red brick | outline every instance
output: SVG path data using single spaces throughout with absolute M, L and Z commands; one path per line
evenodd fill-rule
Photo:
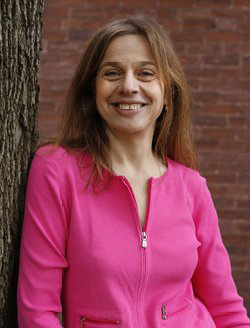
M 245 42 L 250 41 L 250 33 L 247 33 L 247 32 L 243 34 L 243 39 Z
M 191 68 L 187 67 L 186 69 L 185 67 L 185 71 L 187 75 L 187 76 L 203 78 L 210 77 L 214 78 L 218 76 L 220 74 L 220 70 L 217 69 L 219 68 L 211 67 L 204 67 Z M 238 75 L 238 70 L 237 73 Z
M 218 72 L 218 76 L 220 80 L 235 79 L 239 79 L 240 77 L 244 77 L 244 73 L 242 69 L 241 71 L 241 66 L 234 66 L 236 67 L 228 66 L 229 67 L 223 66 L 225 67 L 221 66 L 223 67 L 219 67 Z
M 200 81 L 197 79 L 193 79 L 189 78 L 188 81 L 189 84 L 193 90 L 198 90 L 200 87 Z
M 203 42 L 203 41 L 205 37 L 205 33 L 203 32 L 197 31 L 194 33 L 190 31 L 186 31 L 178 32 L 172 31 L 174 32 L 169 33 L 171 38 L 174 42 L 185 42 L 190 43 L 188 42 L 194 43 L 198 43 Z
M 200 82 L 200 87 L 208 91 L 212 91 L 216 88 L 219 92 L 223 92 L 223 91 L 227 92 L 238 93 L 249 92 L 250 88 L 250 81 L 245 80 L 227 79 L 205 79 Z
M 64 32 L 66 31 L 60 30 L 57 28 L 53 29 L 50 29 L 48 33 L 45 29 L 46 35 L 48 42 L 56 40 L 56 41 L 61 40 L 62 42 L 67 40 L 67 33 Z
M 242 20 L 243 13 L 241 9 L 239 9 L 239 6 L 237 9 L 232 7 L 231 8 L 227 7 L 225 11 L 225 8 L 212 8 L 211 13 L 218 19 L 224 18 L 225 17 L 231 19 L 235 18 L 238 22 L 241 18 Z
M 236 202 L 233 197 L 229 198 L 224 198 L 226 197 L 221 198 L 213 197 L 213 198 L 217 211 L 221 211 L 226 208 L 226 209 L 232 211 L 230 210 L 235 210 L 236 206 Z
M 231 128 L 226 128 L 222 129 L 215 127 L 212 126 L 208 127 L 203 127 L 202 130 L 203 134 L 206 135 L 210 136 L 210 135 L 216 138 L 223 139 L 231 140 L 232 136 L 233 136 L 239 133 L 239 131 Z
M 215 22 L 215 20 L 211 18 L 199 17 L 186 17 L 184 16 L 182 20 L 183 29 L 186 30 L 206 30 L 214 29 L 216 25 Z
M 201 60 L 200 55 L 194 55 L 191 54 L 187 55 L 182 55 L 181 58 L 181 63 L 187 67 L 187 66 L 190 67 L 197 67 L 201 62 Z
M 241 199 L 243 195 L 244 196 L 248 194 L 249 190 L 249 187 L 244 185 L 240 184 L 229 185 L 228 183 L 224 184 L 214 184 L 212 188 L 212 191 L 214 196 L 219 195 L 225 195 L 226 197 L 227 198 L 233 196 L 230 194 L 230 190 L 232 187 L 234 191 L 234 195 L 235 199 Z M 249 223 L 250 225 L 250 222 Z M 250 234 L 250 231 L 249 232 Z
M 59 8 L 63 6 L 63 5 L 67 5 L 66 6 L 70 4 L 70 0 L 60 0 L 60 2 L 52 0 L 47 0 L 45 4 L 45 12 L 46 16 L 50 14 L 51 10 L 54 10 L 56 8 L 61 9 Z M 73 0 L 76 1 L 78 0 Z
M 57 102 L 55 100 L 49 101 L 42 101 L 43 97 L 40 98 L 42 98 L 40 102 L 39 103 L 39 113 L 47 114 L 52 113 L 58 112 L 57 111 Z
M 243 63 L 242 61 L 243 66 L 248 66 L 249 68 L 250 64 L 250 54 L 249 52 L 249 56 L 244 56 L 243 59 Z
M 210 92 L 208 91 L 195 91 L 194 89 L 193 93 L 195 101 L 200 102 L 208 103 L 213 102 L 219 99 L 219 95 L 217 91 Z
M 226 123 L 225 117 L 211 116 L 213 115 L 207 116 L 204 115 L 200 116 L 197 115 L 196 118 L 196 123 L 203 126 L 210 126 L 223 127 L 227 124 Z
M 196 6 L 195 1 L 191 0 L 177 0 L 179 1 L 173 0 L 167 0 L 169 1 L 163 0 L 158 0 L 158 6 L 160 10 L 164 8 L 171 8 L 184 10 L 185 9 L 189 9 Z
M 235 174 L 231 174 L 233 173 L 231 172 L 226 173 L 228 172 L 222 171 L 224 172 L 219 172 L 215 174 L 216 173 L 207 173 L 206 176 L 207 179 L 209 184 L 218 183 L 226 183 L 233 184 L 237 182 L 237 178 Z
M 231 127 L 240 127 L 242 128 L 247 127 L 246 121 L 244 117 L 242 116 L 237 116 L 239 117 L 235 116 L 237 117 L 229 117 L 228 120 L 228 125 Z
M 250 251 L 250 239 L 245 236 L 229 235 L 224 235 L 223 238 L 224 242 L 228 248 L 231 245 L 235 244 L 241 246 L 242 245 L 246 247 L 248 252 Z M 232 247 L 232 251 L 236 249 L 234 248 L 238 249 L 238 246 L 236 247 Z M 227 224 L 228 223 L 227 221 L 223 224 Z M 233 257 L 233 254 L 232 255 Z
M 122 3 L 121 10 L 123 7 L 128 8 L 132 7 L 133 8 L 135 7 L 139 9 L 139 8 L 144 10 L 142 11 L 145 11 L 152 8 L 152 7 L 156 7 L 156 5 L 155 1 L 149 0 L 122 0 L 121 3 Z M 110 0 L 111 4 L 111 6 L 114 6 L 114 1 Z M 102 0 L 105 4 L 106 6 L 105 0 Z M 119 4 L 118 6 L 120 7 Z
M 45 66 L 41 66 L 40 69 L 40 76 L 46 79 L 46 80 L 50 80 L 59 79 L 57 80 L 64 79 L 68 79 L 72 77 L 73 72 L 73 68 L 71 67 L 61 67 L 53 65 L 47 65 Z
M 223 44 L 215 44 L 202 43 L 198 44 L 187 44 L 186 49 L 187 47 L 187 52 L 192 54 L 193 53 L 203 55 L 201 54 L 210 55 L 208 54 L 214 55 L 218 55 L 225 52 L 224 51 L 225 45 Z M 230 50 L 231 52 L 231 47 Z
M 216 20 L 216 30 L 219 31 L 223 31 L 227 30 L 231 31 L 235 31 L 239 32 L 240 23 L 239 20 L 234 17 L 220 17 L 220 18 Z
M 250 29 L 250 19 L 248 16 L 248 19 L 244 20 L 242 20 L 239 22 L 238 23 L 238 29 L 242 31 L 249 31 Z
M 206 34 L 206 41 L 209 42 L 239 42 L 240 38 L 240 34 L 237 32 L 225 31 L 208 31 Z
M 237 206 L 242 209 L 245 210 L 250 211 L 250 199 L 249 197 L 246 199 L 238 199 L 237 202 Z M 250 182 L 250 177 L 249 180 Z
M 249 4 L 249 0 L 233 0 L 233 5 L 237 8 L 239 6 L 244 6 L 248 8 L 248 10 L 250 5 Z
M 49 100 L 50 101 L 54 101 L 52 100 L 58 101 L 62 100 L 65 95 L 65 90 L 59 89 L 60 90 L 56 89 L 49 88 L 45 90 L 41 90 L 41 92 L 40 96 Z
M 221 1 L 215 0 L 203 0 L 202 2 L 198 2 L 194 0 L 196 7 L 207 8 L 212 9 L 216 8 L 220 8 L 220 7 L 224 9 L 224 10 L 228 10 L 230 8 L 231 4 L 231 0 L 219 0 Z
M 213 138 L 207 138 L 207 139 L 203 137 L 202 139 L 197 138 L 196 140 L 196 144 L 199 148 L 200 149 L 213 149 L 217 147 L 218 147 L 219 142 L 217 142 L 219 141 Z
M 79 18 L 74 18 L 66 19 L 62 21 L 62 27 L 65 29 L 71 30 L 88 29 L 92 29 L 94 30 L 100 28 L 100 27 L 102 24 L 102 20 L 100 20 L 100 16 L 96 16 L 98 17 L 90 17 L 92 18 L 86 17 L 85 19 Z
M 175 18 L 166 18 L 166 16 L 164 12 L 160 13 L 159 13 L 157 17 L 158 18 L 160 23 L 163 25 L 167 32 L 174 31 L 181 31 L 182 29 L 182 25 L 181 21 Z
M 226 114 L 236 114 L 239 112 L 239 108 L 236 106 L 230 105 L 212 104 L 207 104 L 203 106 L 203 112 L 206 114 L 210 113 L 211 114 L 223 115 L 224 116 Z
M 224 218 L 224 217 L 220 219 L 220 225 L 224 233 L 224 235 L 228 235 L 241 236 L 239 235 L 246 236 L 250 236 L 250 222 L 249 220 L 245 221 L 244 219 L 238 217 L 246 215 L 245 214 L 245 212 L 237 211 L 232 211 L 228 212 L 223 212 L 223 215 L 228 218 Z
M 86 28 L 87 29 L 82 29 L 70 30 L 69 33 L 69 39 L 74 41 L 75 40 L 79 40 L 83 41 L 91 38 L 95 34 L 95 30 L 94 29 Z
M 228 91 L 226 92 L 220 92 L 220 97 L 219 95 L 220 101 L 224 101 L 228 103 L 232 102 L 233 103 L 242 103 L 242 104 L 246 103 L 250 103 L 250 96 L 249 92 L 239 92 L 235 93 Z
M 102 9 L 101 11 L 99 6 L 89 6 L 89 5 L 85 8 L 82 3 L 77 3 L 70 6 L 70 15 L 73 19 L 76 18 L 76 19 L 83 18 L 92 18 L 94 21 L 102 19 L 102 21 L 105 17 L 105 13 Z
M 47 7 L 47 5 L 45 5 L 45 23 L 46 23 L 52 19 L 53 16 L 56 21 L 62 18 L 64 18 L 68 16 L 69 12 L 69 6 L 62 6 L 61 1 L 57 5 L 55 1 L 53 5 L 52 5 L 51 1 L 50 3 Z
M 210 65 L 217 66 L 215 65 L 224 66 L 238 66 L 239 64 L 239 55 L 238 53 L 232 54 L 232 53 L 221 56 L 223 55 L 218 56 L 218 54 L 208 55 L 204 56 L 202 62 L 206 65 Z
M 226 151 L 235 151 L 233 152 L 245 151 L 246 149 L 246 143 L 241 141 L 235 140 L 221 140 L 220 143 L 220 147 Z

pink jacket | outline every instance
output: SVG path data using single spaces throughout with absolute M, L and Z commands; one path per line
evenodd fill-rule
M 18 290 L 18 320 L 20 328 L 54 328 L 61 327 L 57 314 L 63 310 L 65 328 L 111 327 L 115 325 L 122 328 L 156 328 L 160 327 L 177 328 L 250 327 L 250 323 L 241 298 L 238 294 L 232 278 L 229 257 L 222 242 L 219 230 L 217 215 L 205 179 L 196 171 L 186 167 L 167 157 L 168 170 L 162 177 L 149 179 L 149 204 L 144 232 L 140 223 L 135 199 L 131 186 L 124 176 L 113 176 L 111 183 L 104 191 L 98 192 L 84 191 L 84 180 L 88 176 L 90 168 L 86 166 L 87 155 L 83 160 L 80 153 L 70 154 L 58 147 L 54 153 L 48 154 L 50 145 L 38 150 L 32 164 L 29 176 L 21 248 Z M 80 162 L 84 168 L 80 172 L 79 167 Z

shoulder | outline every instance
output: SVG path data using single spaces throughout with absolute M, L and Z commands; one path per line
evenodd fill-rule
M 60 163 L 65 163 L 66 160 L 68 162 L 73 160 L 73 157 L 75 157 L 75 154 L 71 153 L 64 148 L 60 146 L 48 145 L 45 146 L 43 146 L 37 149 L 35 153 L 35 157 L 38 157 L 38 159 L 42 159 L 45 161 L 52 162 L 58 165 L 60 165 Z
M 169 165 L 170 174 L 178 181 L 187 186 L 187 187 L 190 191 L 201 188 L 206 182 L 206 178 L 202 176 L 199 171 L 186 166 L 174 160 L 167 157 L 167 161 Z
M 186 166 L 174 160 L 167 158 L 169 165 L 169 172 L 174 184 L 178 185 L 178 189 L 181 189 L 185 191 L 188 204 L 193 208 L 193 204 L 198 203 L 201 195 L 207 187 L 207 183 L 206 178 L 201 175 L 199 171 Z
M 168 159 L 169 163 L 170 170 L 172 170 L 171 175 L 179 185 L 179 188 L 183 188 L 185 190 L 187 203 L 193 215 L 195 214 L 197 207 L 201 199 L 205 198 L 206 199 L 210 199 L 210 194 L 208 190 L 206 178 L 201 175 L 199 171 L 188 167 L 175 161 L 171 159 Z
M 34 160 L 52 164 L 53 165 L 59 169 L 60 171 L 66 168 L 72 168 L 77 166 L 81 163 L 85 164 L 89 163 L 90 159 L 91 159 L 90 155 L 84 153 L 80 151 L 72 150 L 68 150 L 60 146 L 48 145 L 40 147 L 36 150 Z
M 72 150 L 68 150 L 59 146 L 47 145 L 37 149 L 34 156 L 31 166 L 31 171 L 44 175 L 52 173 L 57 175 L 61 181 L 68 181 L 73 179 L 76 180 L 81 178 L 82 171 L 81 168 L 85 168 L 85 173 L 90 170 L 91 164 L 91 156 L 80 151 Z

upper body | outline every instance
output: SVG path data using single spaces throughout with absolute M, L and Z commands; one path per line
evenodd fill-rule
M 148 205 L 145 226 L 141 225 L 132 187 L 127 179 L 115 174 L 107 188 L 99 192 L 83 191 L 85 178 L 89 175 L 88 158 L 80 153 L 69 154 L 61 147 L 52 152 L 50 147 L 43 147 L 37 153 L 32 164 L 29 178 L 21 248 L 18 301 L 19 315 L 19 327 L 61 327 L 57 314 L 63 309 L 66 328 L 80 327 L 82 316 L 92 319 L 119 320 L 121 327 L 186 327 L 190 328 L 215 327 L 249 327 L 250 323 L 243 306 L 242 299 L 237 293 L 231 274 L 229 258 L 221 239 L 216 212 L 204 178 L 196 171 L 167 158 L 168 169 L 163 176 L 149 178 Z M 142 231 L 146 232 L 147 246 L 142 247 Z M 100 327 L 109 327 L 110 323 L 104 323 Z M 162 317 L 166 305 L 166 319 Z M 90 325 L 85 327 L 96 327 L 95 324 Z M 79 169 L 80 162 L 83 169 Z
M 192 137 L 189 95 L 184 76 L 172 46 L 159 24 L 149 18 L 134 17 L 111 22 L 92 39 L 79 64 L 66 99 L 63 126 L 54 152 L 49 146 L 39 149 L 32 163 L 27 190 L 24 224 L 22 236 L 18 292 L 18 314 L 19 326 L 27 328 L 60 327 L 57 313 L 63 310 L 66 328 L 81 327 L 108 327 L 114 324 L 131 328 L 186 327 L 190 328 L 221 327 L 250 327 L 242 299 L 238 294 L 232 278 L 229 258 L 221 239 L 216 212 L 204 178 L 195 170 L 195 154 Z

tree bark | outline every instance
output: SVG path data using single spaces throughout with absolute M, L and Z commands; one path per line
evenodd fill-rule
M 41 38 L 43 22 L 44 0 L 0 0 L 0 114 L 0 328 L 12 328 L 17 327 L 16 305 L 16 293 L 18 270 L 19 247 L 24 205 L 25 190 L 29 165 L 38 139 L 36 124 L 39 91 L 38 80 L 39 57 L 41 48 Z

